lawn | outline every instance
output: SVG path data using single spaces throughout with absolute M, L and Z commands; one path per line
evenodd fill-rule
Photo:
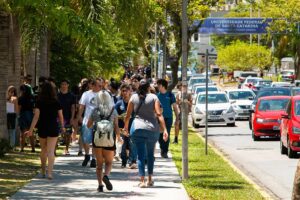
M 232 199 L 247 200 L 264 199 L 264 197 L 249 183 L 239 174 L 231 168 L 229 164 L 226 162 L 209 147 L 208 155 L 205 155 L 205 144 L 193 130 L 189 128 L 189 179 L 182 182 L 187 191 L 191 199 L 212 200 L 234 200 Z M 181 175 L 181 160 L 182 156 L 181 143 L 181 137 L 178 145 L 170 145 L 171 151 L 178 170 Z
M 25 152 L 20 153 L 19 151 L 12 151 L 4 156 L 5 157 L 0 158 L 0 199 L 4 199 L 12 195 L 21 188 L 35 176 L 36 176 L 40 169 L 40 161 L 39 157 L 40 149 L 36 147 L 36 153 L 31 153 L 31 148 L 25 148 Z M 56 154 L 61 155 L 62 153 L 62 147 L 59 147 Z

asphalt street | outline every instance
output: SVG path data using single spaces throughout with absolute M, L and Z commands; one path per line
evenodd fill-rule
M 227 158 L 251 179 L 260 186 L 275 199 L 291 199 L 294 175 L 297 165 L 298 159 L 290 159 L 285 155 L 280 154 L 279 140 L 271 139 L 265 139 L 261 141 L 254 142 L 251 136 L 251 132 L 248 126 L 248 121 L 236 121 L 236 127 L 230 127 L 217 125 L 215 126 L 210 126 L 208 130 L 208 138 L 209 142 L 215 145 Z M 202 136 L 205 132 L 204 128 L 198 129 Z

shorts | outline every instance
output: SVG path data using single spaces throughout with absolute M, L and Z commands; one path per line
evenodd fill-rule
M 82 139 L 83 144 L 88 144 L 92 143 L 93 137 L 92 132 L 92 128 L 88 128 L 86 125 L 82 125 L 81 129 L 81 133 Z

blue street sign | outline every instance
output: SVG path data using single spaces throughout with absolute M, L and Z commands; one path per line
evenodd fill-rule
M 267 28 L 272 21 L 272 19 L 270 18 L 208 18 L 203 21 L 203 22 L 201 26 L 197 31 L 201 34 L 263 34 L 267 33 Z M 193 24 L 194 26 L 200 23 L 201 22 L 197 21 Z

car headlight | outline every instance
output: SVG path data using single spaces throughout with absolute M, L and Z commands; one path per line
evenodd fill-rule
M 256 120 L 257 123 L 264 123 L 264 119 L 258 118 Z
M 234 112 L 234 110 L 232 106 L 230 106 L 228 110 L 227 109 L 226 113 L 230 113 Z
M 198 114 L 204 114 L 197 106 L 195 109 L 195 113 Z
M 293 128 L 293 133 L 296 134 L 300 134 L 300 128 L 294 127 Z

